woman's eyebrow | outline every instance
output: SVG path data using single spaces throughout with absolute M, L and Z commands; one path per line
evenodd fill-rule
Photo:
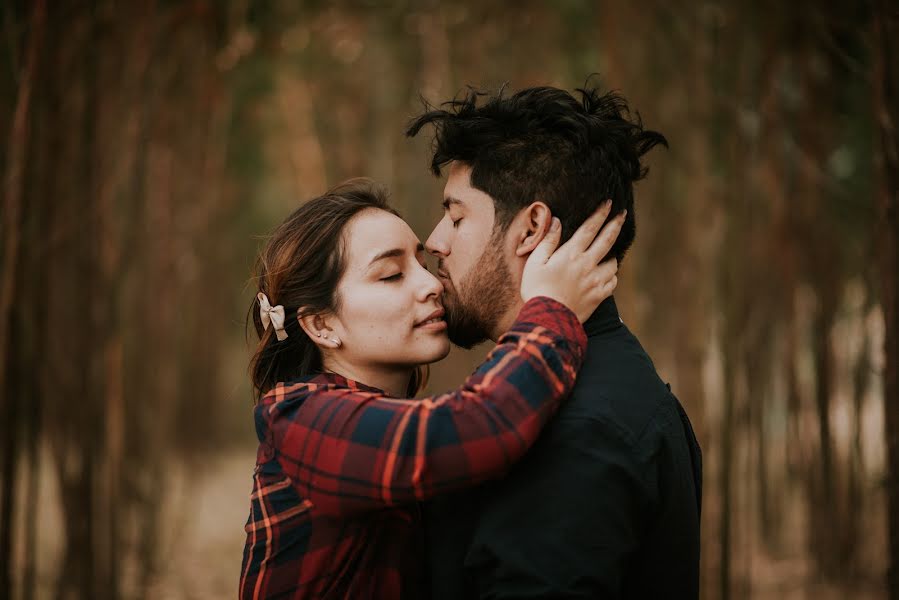
M 401 248 L 393 248 L 379 253 L 370 261 L 369 266 L 380 260 L 387 258 L 398 257 L 405 255 L 406 251 Z M 416 247 L 416 254 L 423 252 L 424 250 L 423 244 L 419 242 Z

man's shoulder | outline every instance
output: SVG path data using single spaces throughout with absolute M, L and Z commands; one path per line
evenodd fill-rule
M 621 437 L 623 441 L 634 444 L 639 443 L 661 427 L 665 427 L 677 414 L 677 401 L 671 393 L 668 385 L 660 378 L 651 359 L 637 339 L 627 328 L 623 327 L 607 335 L 590 337 L 586 356 L 571 397 L 560 408 L 556 424 L 562 430 L 589 427 Z

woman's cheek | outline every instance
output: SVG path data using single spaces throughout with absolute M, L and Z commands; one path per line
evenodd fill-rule
M 354 295 L 352 315 L 348 315 L 351 323 L 365 331 L 366 337 L 374 342 L 389 344 L 405 338 L 414 316 L 414 302 L 410 302 L 411 292 L 404 288 L 391 289 L 391 286 L 380 283 L 380 285 L 364 286 L 352 291 Z

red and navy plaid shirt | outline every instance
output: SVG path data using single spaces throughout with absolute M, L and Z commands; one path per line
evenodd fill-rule
M 573 313 L 556 301 L 541 296 L 526 303 L 510 331 L 503 335 L 484 363 L 454 392 L 416 400 L 392 398 L 381 391 L 333 374 L 320 374 L 294 382 L 278 384 L 254 408 L 259 445 L 239 590 L 240 599 L 277 598 L 423 598 L 424 550 L 419 501 L 499 476 L 524 454 L 563 399 L 571 390 L 586 349 L 585 332 Z

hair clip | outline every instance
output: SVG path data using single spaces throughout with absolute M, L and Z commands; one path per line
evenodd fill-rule
M 260 306 L 260 316 L 264 330 L 267 330 L 270 324 L 274 326 L 276 336 L 278 341 L 282 341 L 288 337 L 284 327 L 285 323 L 285 311 L 282 305 L 271 306 L 268 298 L 265 293 L 260 292 L 256 295 Z

